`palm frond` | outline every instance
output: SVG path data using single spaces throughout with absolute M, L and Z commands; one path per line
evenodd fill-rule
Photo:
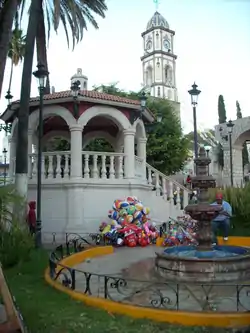
M 48 40 L 50 36 L 51 24 L 56 32 L 57 32 L 60 22 L 62 23 L 65 33 L 68 46 L 70 45 L 69 30 L 71 31 L 71 39 L 73 50 L 75 45 L 82 40 L 84 34 L 84 30 L 87 30 L 87 20 L 95 29 L 99 28 L 97 23 L 92 13 L 93 13 L 103 18 L 105 17 L 105 12 L 107 8 L 105 0 L 44 0 L 44 9 L 47 23 L 48 35 Z

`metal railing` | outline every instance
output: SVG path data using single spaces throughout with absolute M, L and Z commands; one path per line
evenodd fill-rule
M 98 274 L 75 267 L 70 267 L 63 265 L 60 261 L 64 258 L 80 251 L 84 251 L 92 246 L 103 246 L 108 244 L 103 238 L 101 234 L 71 234 L 65 234 L 65 243 L 59 245 L 50 253 L 49 262 L 49 273 L 51 278 L 66 287 L 86 295 L 108 299 L 119 303 L 132 304 L 137 306 L 173 310 L 191 311 L 237 312 L 245 312 L 250 311 L 250 284 L 215 284 L 179 283 L 169 282 L 160 278 L 151 278 L 147 280 L 128 279 L 124 277 L 119 273 L 115 274 Z

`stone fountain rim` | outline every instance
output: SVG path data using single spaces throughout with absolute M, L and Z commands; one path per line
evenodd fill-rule
M 248 248 L 237 246 L 230 246 L 232 249 L 232 247 L 245 249 L 248 252 L 245 254 L 232 257 L 214 258 L 194 258 L 180 257 L 182 256 L 175 257 L 175 256 L 157 252 L 155 252 L 157 258 L 155 259 L 162 259 L 170 261 L 174 261 L 197 262 L 215 262 L 219 263 L 228 262 L 233 262 L 237 261 L 238 262 L 242 260 L 250 259 L 250 249 Z

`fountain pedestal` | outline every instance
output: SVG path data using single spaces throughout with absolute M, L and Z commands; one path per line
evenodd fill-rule
M 198 204 L 188 205 L 185 210 L 193 219 L 197 221 L 197 228 L 196 237 L 198 244 L 197 246 L 177 246 L 165 249 L 162 253 L 156 253 L 155 266 L 159 274 L 169 280 L 204 283 L 219 282 L 243 281 L 250 278 L 250 253 L 249 249 L 233 246 L 212 246 L 212 228 L 211 221 L 219 214 L 222 209 L 221 205 L 213 205 L 209 204 L 209 196 L 208 189 L 215 186 L 215 181 L 213 177 L 208 175 L 208 167 L 211 161 L 206 155 L 205 149 L 201 147 L 199 156 L 195 161 L 197 175 L 191 179 L 193 187 L 198 189 Z

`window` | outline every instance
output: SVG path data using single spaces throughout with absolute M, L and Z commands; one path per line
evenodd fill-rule
M 157 89 L 157 96 L 160 97 L 161 95 L 161 91 L 159 86 Z
M 170 85 L 172 85 L 173 75 L 172 69 L 168 64 L 165 68 L 165 82 Z
M 146 84 L 147 86 L 151 86 L 153 81 L 153 73 L 152 68 L 150 65 L 147 69 L 146 74 Z

